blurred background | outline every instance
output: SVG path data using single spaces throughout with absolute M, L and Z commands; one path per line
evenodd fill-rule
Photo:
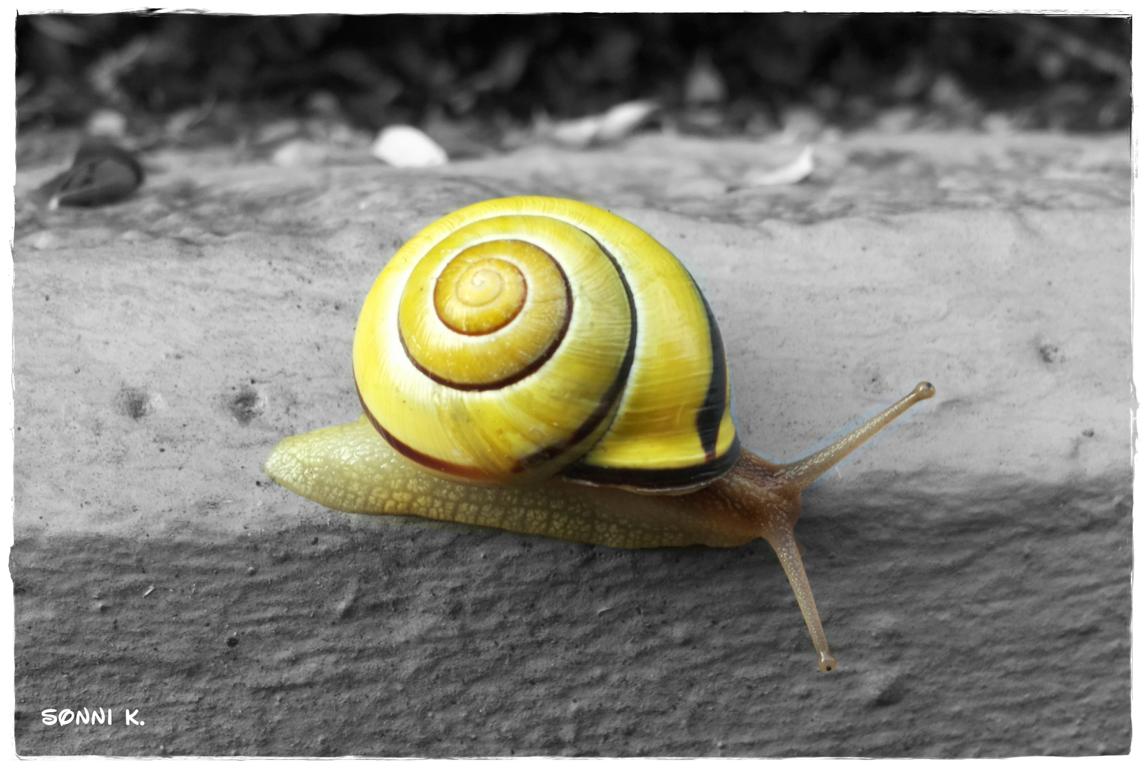
M 763 135 L 779 131 L 837 128 L 1109 131 L 1128 128 L 1130 117 L 1130 19 L 1123 18 L 1022 15 L 880 14 L 574 14 L 474 16 L 302 16 L 276 17 L 122 14 L 104 15 L 38 15 L 17 17 L 17 103 L 19 133 L 89 125 L 95 118 L 152 143 L 231 141 L 268 119 L 317 118 L 367 132 L 400 123 L 419 126 L 448 146 L 454 156 L 512 147 L 545 132 L 545 127 L 637 99 L 652 105 L 642 126 L 703 135 Z

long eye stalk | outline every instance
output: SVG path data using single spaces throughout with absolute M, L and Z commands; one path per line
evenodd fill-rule
M 906 396 L 833 444 L 798 461 L 775 467 L 746 452 L 738 468 L 748 475 L 755 475 L 756 487 L 766 495 L 757 508 L 761 535 L 773 548 L 792 588 L 814 645 L 818 653 L 820 670 L 826 672 L 835 670 L 837 663 L 829 648 L 794 533 L 794 527 L 800 511 L 800 493 L 828 470 L 918 402 L 932 397 L 936 391 L 929 382 L 921 382 Z
M 935 393 L 935 387 L 929 382 L 920 382 L 910 393 L 888 408 L 833 444 L 798 461 L 787 465 L 783 465 L 781 479 L 795 488 L 801 490 L 805 489 L 828 470 L 918 402 L 931 398 Z

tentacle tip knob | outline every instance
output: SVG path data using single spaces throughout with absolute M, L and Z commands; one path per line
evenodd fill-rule
M 923 400 L 928 399 L 934 396 L 936 392 L 934 385 L 930 382 L 924 381 L 917 384 L 913 391 L 914 397 L 918 400 Z
M 819 659 L 819 670 L 822 672 L 834 672 L 838 667 L 838 663 L 835 657 L 828 653 L 824 652 L 820 652 Z

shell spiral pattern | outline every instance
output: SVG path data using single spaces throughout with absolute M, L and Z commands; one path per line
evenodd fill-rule
M 457 479 L 488 483 L 526 482 L 560 473 L 574 480 L 646 491 L 684 492 L 715 480 L 735 463 L 740 451 L 729 409 L 729 383 L 719 331 L 705 300 L 684 267 L 646 232 L 613 214 L 578 201 L 518 196 L 471 205 L 433 223 L 404 245 L 379 275 L 364 303 L 354 340 L 354 374 L 363 408 L 380 433 L 403 455 L 431 470 Z

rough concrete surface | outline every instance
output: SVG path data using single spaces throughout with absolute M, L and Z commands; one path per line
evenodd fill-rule
M 209 150 L 147 156 L 149 180 L 133 200 L 104 209 L 44 211 L 29 196 L 59 165 L 19 169 L 14 260 L 15 544 L 9 561 L 15 590 L 17 749 L 22 754 L 969 756 L 1123 753 L 1130 748 L 1131 389 L 1130 372 L 1130 170 L 1128 137 L 857 135 L 817 147 L 817 172 L 800 186 L 745 188 L 745 173 L 783 164 L 799 146 L 654 136 L 587 153 L 540 148 L 415 173 L 348 156 L 316 168 L 282 168 Z M 434 218 L 477 199 L 520 192 L 572 196 L 614 209 L 651 231 L 693 270 L 723 328 L 743 443 L 775 461 L 799 457 L 928 378 L 939 392 L 811 489 L 797 531 L 840 671 L 822 675 L 784 576 L 764 542 L 738 549 L 613 550 L 466 527 L 331 513 L 268 483 L 259 465 L 279 437 L 358 416 L 349 352 L 358 305 L 375 273 L 402 241 Z M 114 725 L 43 725 L 42 709 L 113 707 Z M 145 726 L 122 725 L 123 709 L 138 709 Z

